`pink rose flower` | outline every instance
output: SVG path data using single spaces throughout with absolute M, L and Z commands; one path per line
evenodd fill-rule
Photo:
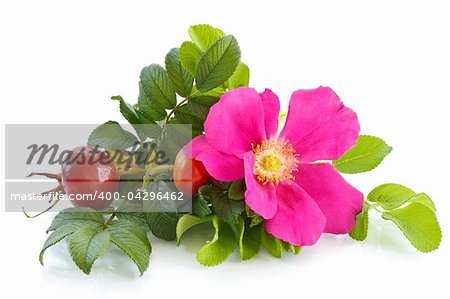
M 192 158 L 203 162 L 207 170 L 215 179 L 228 182 L 244 178 L 246 183 L 245 201 L 250 208 L 266 219 L 265 228 L 267 232 L 282 240 L 298 246 L 311 245 L 315 244 L 322 233 L 344 234 L 350 232 L 354 227 L 357 214 L 361 213 L 363 202 L 363 194 L 345 181 L 335 168 L 326 161 L 338 159 L 357 142 L 360 128 L 356 113 L 344 106 L 333 90 L 327 87 L 321 87 L 311 90 L 298 90 L 292 94 L 285 126 L 277 137 L 280 105 L 278 97 L 269 89 L 260 94 L 252 88 L 240 88 L 225 93 L 211 109 L 205 123 L 205 135 L 194 138 L 188 146 L 192 146 Z

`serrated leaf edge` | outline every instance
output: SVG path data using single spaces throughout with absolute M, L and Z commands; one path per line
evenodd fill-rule
M 89 244 L 91 243 L 93 238 L 99 233 L 103 232 L 107 232 L 108 234 L 108 241 L 100 250 L 97 256 L 91 261 L 90 265 L 86 265 L 87 269 L 83 269 L 77 262 L 75 262 L 71 247 L 69 243 L 69 251 L 71 255 L 72 259 L 78 268 L 84 273 L 88 275 L 89 275 L 95 262 L 106 250 L 111 242 L 109 234 L 107 231 L 97 231 L 97 234 L 92 237 L 89 242 Z M 77 232 L 81 230 L 82 229 L 89 228 L 93 228 L 91 227 L 87 226 L 83 228 L 80 228 Z M 71 239 L 73 236 L 76 232 L 75 232 L 70 235 Z M 72 239 L 69 241 L 72 242 Z
M 183 215 L 178 221 L 176 229 L 176 240 L 177 246 L 179 246 L 181 239 L 182 236 L 188 231 L 195 226 L 205 223 L 209 221 L 212 221 L 213 216 L 199 217 L 194 215 L 186 214 L 187 215 Z M 179 226 L 184 216 L 185 217 L 187 216 L 197 218 L 201 221 L 194 224 L 190 226 L 186 229 L 182 231 L 181 232 L 181 228 L 179 231 Z
M 375 165 L 371 169 L 364 171 L 348 172 L 339 170 L 337 166 L 338 165 L 342 163 L 338 163 L 336 162 L 340 159 L 332 161 L 332 165 L 341 173 L 350 174 L 358 174 L 368 172 L 373 170 L 377 168 L 392 151 L 393 149 L 393 147 L 389 145 L 382 139 L 378 137 L 370 135 L 360 135 L 361 138 L 361 136 L 374 138 L 382 142 L 387 145 L 388 151 L 384 157 Z M 364 155 L 363 156 L 367 156 L 371 154 L 372 154 L 372 152 Z M 345 160 L 347 161 L 351 160 L 350 158 L 349 160 Z M 363 157 L 362 156 L 358 156 L 361 157 Z
M 389 211 L 382 213 L 382 218 L 386 220 L 388 220 L 394 223 L 399 229 L 406 238 L 407 238 L 411 245 L 419 251 L 424 253 L 428 253 L 438 249 L 442 240 L 442 230 L 436 215 L 437 214 L 433 213 L 434 219 L 436 222 L 438 226 L 439 234 L 440 236 L 439 241 L 435 248 L 434 248 L 430 250 L 422 250 L 412 243 L 411 239 L 410 239 L 396 222 L 392 220 L 393 216 L 389 215 Z M 417 202 L 413 203 L 416 204 L 426 207 L 424 208 L 430 209 L 427 207 Z M 420 234 L 421 235 L 425 237 L 424 239 L 430 240 L 424 235 Z
M 121 250 L 134 262 L 138 269 L 140 273 L 140 276 L 142 276 L 149 266 L 149 263 L 147 263 L 142 269 L 141 267 L 135 258 L 133 258 L 131 254 L 124 248 L 116 242 L 115 242 L 114 238 L 110 238 L 111 242 L 115 245 Z M 145 245 L 149 245 L 149 261 L 152 250 L 151 244 L 149 240 L 147 238 L 147 242 L 145 242 L 137 236 L 143 243 L 149 243 Z M 134 223 L 130 221 L 126 220 L 122 220 L 122 221 L 126 221 L 131 223 L 142 229 L 142 228 L 138 226 Z M 148 233 L 146 232 L 145 232 L 146 234 Z
M 222 263 L 228 259 L 234 251 L 235 249 L 226 254 L 226 255 L 223 260 L 224 261 L 219 261 L 218 263 L 212 264 L 206 264 L 199 260 L 198 256 L 201 251 L 205 249 L 212 243 L 216 242 L 219 238 L 219 224 L 221 220 L 215 215 L 212 220 L 213 225 L 216 231 L 214 236 L 213 239 L 203 246 L 201 247 L 197 253 L 197 261 L 202 265 L 207 267 L 211 267 L 216 266 Z M 223 224 L 229 226 L 229 224 L 223 221 L 222 222 Z
M 202 87 L 207 80 L 208 79 L 205 79 L 203 83 L 199 86 L 198 85 L 197 79 L 198 75 L 198 66 L 201 65 L 202 61 L 204 60 L 206 56 L 205 54 L 223 39 L 229 37 L 231 38 L 230 43 L 229 43 L 223 53 L 227 52 L 231 45 L 233 40 L 237 43 L 237 42 L 236 38 L 232 35 L 225 35 L 212 44 L 207 51 L 203 54 L 198 63 L 197 70 L 197 72 L 195 76 L 196 84 L 198 89 L 203 92 L 206 92 L 217 87 L 217 86 L 214 87 L 203 91 Z M 222 60 L 224 58 L 223 54 L 220 58 L 205 78 L 208 78 Z M 231 74 L 225 81 L 229 79 L 228 78 L 232 76 L 232 74 L 236 71 L 237 65 L 236 66 Z M 241 54 L 240 49 L 238 47 L 239 51 L 239 57 Z

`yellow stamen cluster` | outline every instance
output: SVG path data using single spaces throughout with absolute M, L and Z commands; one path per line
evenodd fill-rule
M 252 144 L 252 149 L 255 154 L 255 168 L 254 170 L 257 177 L 258 181 L 265 185 L 269 183 L 277 185 L 283 180 L 294 179 L 292 172 L 294 171 L 298 171 L 297 165 L 299 162 L 297 158 L 298 155 L 290 143 L 282 138 L 279 139 L 272 138 L 265 140 L 260 144 L 256 146 Z

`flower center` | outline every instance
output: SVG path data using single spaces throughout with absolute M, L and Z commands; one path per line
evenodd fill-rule
M 283 164 L 280 158 L 273 154 L 268 154 L 270 155 L 265 156 L 262 161 L 262 166 L 268 171 L 279 171 Z
M 297 166 L 299 162 L 297 158 L 298 155 L 290 143 L 282 138 L 279 139 L 271 138 L 264 141 L 260 144 L 256 146 L 252 145 L 253 152 L 255 153 L 255 173 L 259 182 L 265 185 L 265 184 L 269 183 L 277 185 L 282 181 L 289 179 L 295 179 L 291 172 L 298 171 Z

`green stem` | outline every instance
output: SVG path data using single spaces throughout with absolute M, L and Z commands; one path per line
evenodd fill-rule
M 169 171 L 173 171 L 174 167 L 174 165 L 160 165 L 158 166 L 153 167 L 155 168 L 150 169 L 147 175 L 151 177 L 162 172 Z
M 118 170 L 117 172 L 120 177 L 125 176 L 129 176 L 134 175 L 138 176 L 145 175 L 146 172 L 145 169 L 137 167 L 133 167 L 127 170 Z
M 384 213 L 385 211 L 378 208 L 375 208 L 373 209 L 380 213 Z
M 184 99 L 173 108 L 166 117 L 165 119 L 164 126 L 163 126 L 159 140 L 162 140 L 166 130 L 166 126 L 169 122 L 171 117 L 173 116 L 177 109 L 178 108 L 184 104 L 193 96 L 197 95 L 198 94 L 197 92 L 195 93 L 190 95 Z
M 172 116 L 175 112 L 177 108 L 178 108 L 185 103 L 190 99 L 190 95 L 189 97 L 187 97 L 179 103 L 170 111 L 165 120 L 165 124 L 167 124 Z
M 369 206 L 368 210 L 375 209 L 380 205 L 378 204 L 371 204 L 366 201 L 364 202 L 369 205 Z
M 112 221 L 113 221 L 117 214 L 117 210 L 118 211 L 125 206 L 125 205 L 127 201 L 127 199 L 123 199 L 121 203 L 118 208 L 117 208 L 115 212 L 114 211 L 104 225 L 104 229 L 105 228 L 110 225 Z
M 170 171 L 173 170 L 173 165 L 159 165 L 161 166 L 157 166 L 150 170 L 148 174 L 146 174 L 150 177 L 162 172 L 166 171 Z M 111 224 L 111 223 L 114 219 L 116 216 L 118 211 L 124 207 L 127 201 L 127 199 L 123 199 L 121 203 L 115 212 L 114 211 L 106 222 L 104 226 L 104 228 Z
M 148 171 L 144 177 L 143 182 L 141 189 L 145 189 L 151 181 L 151 178 L 156 175 L 162 172 L 169 171 L 173 171 L 174 166 L 172 165 L 160 165 L 152 168 Z
M 377 203 L 371 204 L 366 200 L 365 203 L 369 205 L 368 211 L 372 210 L 376 210 L 377 212 L 384 213 L 384 210 L 380 209 L 380 204 Z

